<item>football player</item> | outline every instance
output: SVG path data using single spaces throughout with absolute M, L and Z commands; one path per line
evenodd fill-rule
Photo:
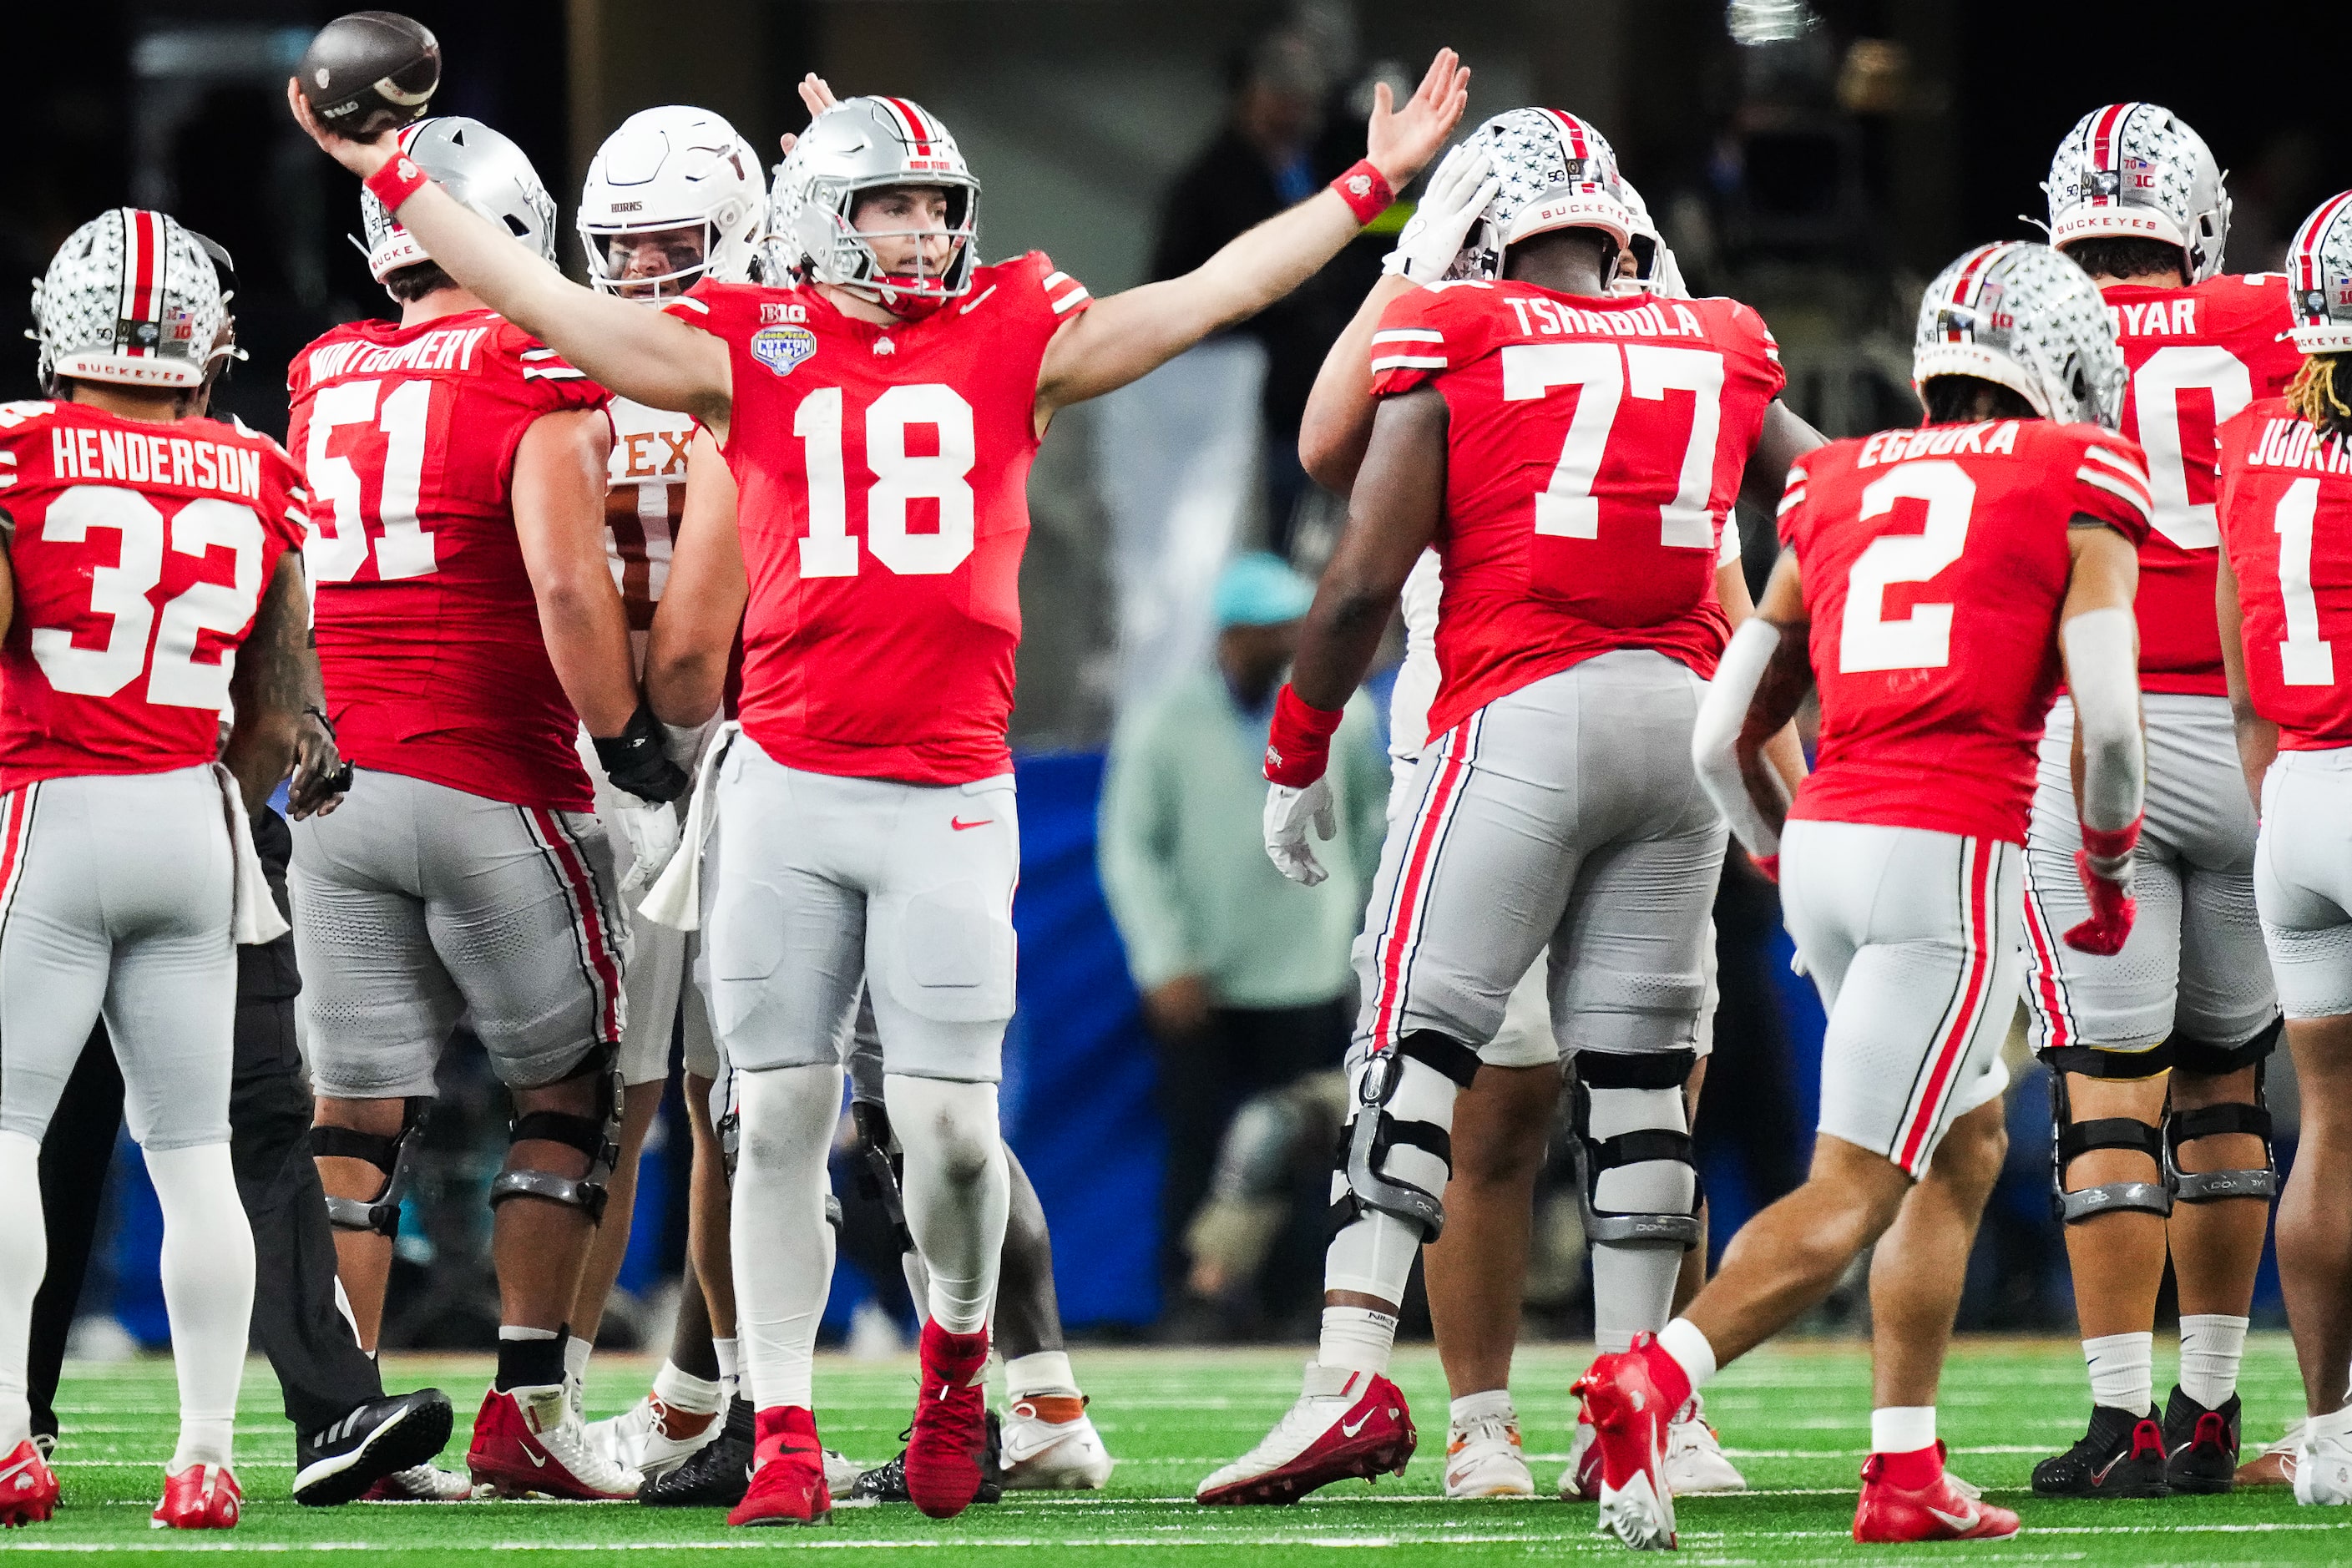
M 323 132 L 290 81 L 289 108 L 476 294 L 640 402 L 693 413 L 719 439 L 738 480 L 746 597 L 740 734 L 705 763 L 720 817 L 709 943 L 716 1026 L 741 1083 L 740 1163 L 734 1275 L 758 1418 L 759 1466 L 734 1522 L 814 1522 L 831 1510 L 810 1407 L 814 1338 L 831 1269 L 824 1163 L 841 1099 L 842 1052 L 861 986 L 870 976 L 892 1121 L 904 1154 L 907 1221 L 929 1272 L 921 1383 L 906 1458 L 908 1493 L 928 1515 L 953 1516 L 980 1489 L 984 1363 L 1009 1193 L 995 1100 L 1003 1032 L 1014 1001 L 1011 901 L 1019 859 L 1007 730 L 1018 629 L 1017 568 L 1027 529 L 1024 480 L 1037 442 L 1055 409 L 1113 390 L 1286 294 L 1340 250 L 1435 152 L 1466 101 L 1466 74 L 1444 50 L 1404 106 L 1379 89 L 1365 157 L 1323 192 L 1244 234 L 1193 273 L 1099 301 L 1040 253 L 982 267 L 974 246 L 979 187 L 945 126 L 906 99 L 855 98 L 816 116 L 783 170 L 807 284 L 776 290 L 704 283 L 664 311 L 641 310 L 529 266 L 497 228 L 450 198 L 390 135 L 360 143 Z M 665 713 L 672 723 L 706 720 L 717 691 L 695 710 Z
M 506 1166 L 489 1186 L 501 1312 L 498 1373 L 478 1415 L 467 1464 L 478 1484 L 591 1500 L 634 1496 L 641 1477 L 593 1451 L 567 1388 L 566 1325 L 618 1156 L 625 935 L 608 845 L 573 739 L 584 723 L 608 782 L 650 803 L 674 798 L 687 784 L 636 690 L 622 597 L 605 565 L 604 500 L 611 434 L 602 388 L 464 289 L 373 195 L 362 197 L 372 272 L 401 306 L 401 321 L 349 322 L 304 349 L 289 366 L 290 439 L 308 473 L 319 647 L 331 708 L 358 776 L 341 811 L 298 826 L 290 884 L 319 1122 L 312 1137 L 362 1342 L 376 1346 L 405 1153 L 434 1089 L 436 1056 L 464 1012 L 517 1104 Z M 402 156 L 433 171 L 494 229 L 516 263 L 553 278 L 553 206 L 520 149 L 478 121 L 423 120 L 399 132 Z
M 1385 1375 L 1411 1264 L 1444 1227 L 1457 1091 L 1484 1078 L 1515 986 L 1549 952 L 1549 1051 L 1490 1061 L 1518 1083 L 1468 1127 L 1482 1162 L 1507 1160 L 1517 1114 L 1547 1121 L 1563 1056 L 1574 1053 L 1599 1333 L 1622 1343 L 1666 1320 L 1685 1251 L 1699 1240 L 1684 1089 L 1695 1064 L 1712 903 L 1726 830 L 1690 773 L 1689 730 L 1734 611 L 1748 609 L 1727 516 L 1743 484 L 1769 495 L 1815 434 L 1779 405 L 1779 353 L 1759 317 L 1732 300 L 1674 300 L 1613 289 L 1635 226 L 1607 142 L 1577 117 L 1525 108 L 1480 127 L 1495 184 L 1457 280 L 1402 292 L 1370 336 L 1370 442 L 1354 479 L 1349 528 L 1321 583 L 1290 683 L 1279 693 L 1266 761 L 1265 846 L 1286 875 L 1319 880 L 1307 826 L 1329 826 L 1324 757 L 1344 699 L 1370 665 L 1396 594 L 1433 540 L 1444 576 L 1433 642 L 1441 675 L 1405 808 L 1394 815 L 1355 955 L 1362 1006 L 1350 1060 L 1354 1111 L 1331 1192 L 1339 1228 L 1327 1256 L 1321 1340 L 1300 1397 L 1261 1445 L 1201 1483 L 1204 1503 L 1285 1502 L 1339 1479 L 1404 1468 L 1416 1437 L 1402 1394 Z M 1448 1360 L 1471 1438 L 1504 1415 L 1516 1279 L 1465 1258 L 1458 1304 L 1503 1274 L 1501 1314 L 1473 1309 L 1477 1354 Z M 1496 1254 L 1526 1235 L 1524 1193 L 1482 1209 Z M 1608 752 L 1579 743 L 1606 731 Z
M 1915 1263 L 1954 1273 L 1998 1170 L 2001 1042 L 2016 1001 L 2023 849 L 2035 744 L 2063 665 L 2082 739 L 2081 811 L 2092 912 L 2063 940 L 2112 953 L 2127 935 L 2144 778 L 2130 602 L 2151 503 L 2138 448 L 2113 434 L 2125 370 L 2103 307 L 2087 277 L 2047 247 L 2011 243 L 1970 250 L 1928 286 L 1913 359 L 1927 424 L 1832 445 L 1799 458 L 1779 511 L 1784 550 L 1756 616 L 1738 630 L 1710 690 L 1692 745 L 1702 780 L 1748 852 L 1779 872 L 1788 925 L 1827 1009 L 1819 1135 L 1809 1181 L 1745 1226 L 1685 1314 L 1622 1354 L 1600 1356 L 1577 1385 L 1602 1449 L 1601 1524 L 1640 1549 L 1675 1544 L 1674 1503 L 1660 1473 L 1666 1415 L 1722 1365 L 1761 1343 L 1825 1296 L 1852 1260 L 1923 1197 L 1960 1211 L 1958 1250 Z M 1952 1316 L 1903 1313 L 1875 1325 L 1873 1438 L 1853 1533 L 1868 1542 L 2004 1537 L 2019 1528 L 2015 1513 L 1983 1503 L 1944 1470 L 1933 1402 Z M 1822 714 L 1818 764 L 1793 801 L 1759 753 L 1818 683 Z M 1948 1134 L 1989 1130 L 1992 1168 L 1937 1157 Z
M 2287 251 L 2293 344 L 2306 358 L 2282 399 L 2256 400 L 2222 426 L 2220 437 L 2220 628 L 2247 790 L 2262 809 L 2253 883 L 2302 1097 L 2300 1142 L 2276 1220 L 2279 1268 L 2306 1394 L 2307 1416 L 2283 1456 L 2298 1503 L 2352 1504 L 2352 1407 L 2347 1407 L 2346 1366 L 2352 1363 L 2352 1215 L 2343 1198 L 2352 1176 L 2352 837 L 2347 784 L 2352 773 L 2352 191 L 2334 195 L 2305 220 Z
M 52 401 L 0 405 L 0 1033 L 8 1042 L 0 1096 L 0 1524 L 48 1519 L 58 1486 L 30 1434 L 26 1373 L 28 1317 L 45 1270 L 39 1146 L 64 1087 L 102 1014 L 126 1089 L 124 1110 L 163 1210 L 162 1278 L 180 1388 L 180 1426 L 153 1523 L 178 1529 L 229 1529 L 240 1514 L 231 1442 L 254 1294 L 255 1252 L 227 1143 L 239 944 L 268 942 L 285 931 L 251 840 L 249 818 L 299 759 L 298 809 L 316 807 L 340 768 L 330 731 L 303 717 L 318 693 L 302 563 L 301 479 L 282 448 L 257 433 L 189 415 L 230 342 L 221 283 L 205 246 L 166 214 L 124 206 L 89 221 L 67 238 L 34 293 L 41 380 Z
M 2119 429 L 2146 450 L 2155 515 L 2141 553 L 2137 612 L 2148 765 L 2148 818 L 2137 852 L 2139 915 L 2126 949 L 2111 956 L 2076 951 L 2056 938 L 2087 909 L 2072 865 L 2082 842 L 2073 804 L 2071 708 L 2060 701 L 2043 731 L 2026 864 L 2032 1043 L 2053 1071 L 2053 1209 L 2064 1226 L 2094 1405 L 2084 1436 L 2033 1469 L 2038 1494 L 2127 1498 L 2231 1489 L 2242 1425 L 2235 1384 L 2276 1176 L 2261 1076 L 2281 1030 L 2274 984 L 2263 952 L 2252 880 L 2256 819 L 2242 790 L 2212 607 L 2218 539 L 2213 468 L 2216 428 L 2255 399 L 2273 397 L 2297 369 L 2284 278 L 2222 274 L 2230 205 L 2216 163 L 2199 135 L 2163 107 L 2111 103 L 2083 117 L 2058 148 L 2047 182 L 2051 241 L 2099 284 L 2129 371 Z M 2159 1413 L 2153 1401 L 2152 1328 L 2168 1251 L 2179 1288 L 2180 1375 Z

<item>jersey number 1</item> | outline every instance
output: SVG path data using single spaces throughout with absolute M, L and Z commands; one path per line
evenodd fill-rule
M 865 545 L 893 573 L 903 575 L 945 574 L 955 570 L 971 552 L 975 542 L 974 497 L 967 478 L 977 458 L 972 407 L 954 389 L 941 384 L 912 384 L 891 386 L 866 406 L 864 417 L 865 460 L 876 478 L 866 496 Z M 803 578 L 856 576 L 859 567 L 859 541 L 848 532 L 843 389 L 833 385 L 814 391 L 802 400 L 794 412 L 793 433 L 803 441 L 808 500 L 808 534 L 801 541 L 800 574 Z M 907 526 L 909 502 L 922 497 L 937 501 L 937 531 L 915 533 Z M 937 431 L 937 453 L 915 456 L 907 452 L 908 427 L 929 424 Z
M 2291 483 L 2274 511 L 2273 527 L 2280 538 L 2278 572 L 2287 637 L 2279 645 L 2284 685 L 2326 688 L 2335 685 L 2332 644 L 2319 636 L 2319 615 L 2312 581 L 2313 539 L 2320 486 L 2318 478 L 2301 478 Z

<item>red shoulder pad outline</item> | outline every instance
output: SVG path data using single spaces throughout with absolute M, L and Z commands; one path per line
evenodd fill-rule
M 2072 514 L 2092 515 L 2113 527 L 2138 548 L 2153 528 L 2153 503 L 2145 453 L 2138 444 L 2125 437 L 2095 426 L 2079 425 L 2063 427 L 2075 447 L 2064 459 L 2072 469 Z

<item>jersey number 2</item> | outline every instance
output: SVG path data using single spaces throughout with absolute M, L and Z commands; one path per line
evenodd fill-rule
M 1921 533 L 1887 535 L 1873 540 L 1851 566 L 1840 637 L 1840 670 L 1843 673 L 1944 668 L 1949 664 L 1953 604 L 1915 604 L 1908 617 L 1895 621 L 1885 617 L 1885 593 L 1891 584 L 1927 582 L 1962 557 L 1977 487 L 1960 465 L 1948 460 L 1932 459 L 1902 463 L 1865 488 L 1859 517 L 1864 521 L 1885 514 L 1902 499 L 1926 501 L 1926 523 Z
M 903 575 L 945 574 L 955 570 L 973 552 L 975 500 L 967 478 L 977 458 L 972 407 L 954 389 L 938 383 L 892 385 L 865 409 L 864 450 L 875 479 L 866 497 L 865 545 L 893 573 Z M 856 576 L 859 569 L 859 541 L 848 532 L 842 388 L 834 385 L 811 392 L 795 408 L 793 432 L 803 441 L 808 500 L 808 533 L 801 542 L 800 575 L 804 578 Z M 915 532 L 908 527 L 908 502 L 923 497 L 937 500 L 937 531 Z M 908 427 L 929 424 L 937 431 L 937 453 L 919 456 L 907 452 Z

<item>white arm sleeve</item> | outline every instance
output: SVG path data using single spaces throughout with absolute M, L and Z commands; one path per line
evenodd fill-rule
M 2063 624 L 2060 636 L 2085 763 L 2080 812 L 2086 826 L 2107 832 L 2126 827 L 2142 814 L 2145 784 L 2145 750 L 2139 713 L 2135 623 L 2132 610 L 2113 606 L 2079 614 Z
M 1760 617 L 1752 617 L 1741 625 L 1727 646 L 1696 717 L 1693 735 L 1693 761 L 1700 781 L 1743 847 L 1758 858 L 1777 855 L 1780 847 L 1779 833 L 1765 821 L 1748 793 L 1737 753 L 1737 742 L 1755 695 L 1780 640 L 1780 629 Z

